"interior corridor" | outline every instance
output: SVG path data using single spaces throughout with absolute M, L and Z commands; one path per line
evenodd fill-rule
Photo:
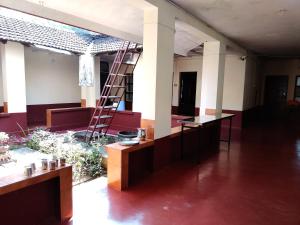
M 240 142 L 233 142 L 229 154 L 226 150 L 226 145 L 222 143 L 220 154 L 196 165 L 189 162 L 177 163 L 154 174 L 149 178 L 125 192 L 119 192 L 111 189 L 107 189 L 105 180 L 102 178 L 74 188 L 74 217 L 71 224 L 75 225 L 114 224 L 126 224 L 169 225 L 173 224 L 184 225 L 270 225 L 293 225 L 300 224 L 300 194 L 299 190 L 300 184 L 300 135 L 288 125 L 263 125 L 245 129 Z

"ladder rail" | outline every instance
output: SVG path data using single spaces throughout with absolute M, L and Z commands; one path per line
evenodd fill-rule
M 115 114 L 117 110 L 113 111 L 113 114 L 111 119 L 110 120 L 108 125 L 109 125 L 105 130 L 104 135 L 106 135 L 111 124 L 113 120 Z M 134 65 L 132 69 L 132 75 L 134 71 L 134 70 L 139 59 L 141 54 L 141 51 L 140 53 L 139 51 L 138 56 L 136 60 L 136 63 Z M 118 108 L 122 98 L 123 98 L 123 97 L 125 93 L 124 89 L 120 98 L 119 97 L 117 108 Z M 126 74 L 129 68 L 129 64 L 127 64 L 126 67 L 124 74 Z M 124 81 L 125 83 L 125 77 L 122 77 L 121 79 L 120 86 Z M 137 48 L 137 44 L 136 44 L 134 49 L 136 49 Z M 121 88 L 118 88 L 117 94 L 120 89 Z
M 111 75 L 112 75 L 114 76 L 111 82 L 111 85 L 114 85 L 117 77 L 116 73 L 117 74 L 118 74 L 121 67 L 121 64 L 124 59 L 125 56 L 129 46 L 130 46 L 130 42 L 127 42 L 126 48 L 121 50 L 124 50 L 124 52 L 122 52 L 121 60 L 119 59 L 121 61 L 117 62 L 118 66 L 117 69 L 114 74 L 116 75 L 111 74 L 110 75 L 109 77 L 113 77 Z M 112 86 L 108 88 L 106 94 L 104 91 L 104 94 L 100 96 L 100 102 L 102 97 L 103 96 L 107 96 L 111 93 L 112 87 Z M 103 106 L 105 106 L 107 102 L 108 98 L 104 98 L 104 101 Z M 119 56 L 115 58 L 113 65 L 114 65 L 116 61 L 120 56 L 119 54 Z M 107 114 L 109 114 L 111 109 L 108 109 L 107 112 Z M 109 80 L 108 78 L 107 82 Z M 108 83 L 104 84 L 107 85 L 107 84 Z M 100 109 L 103 110 L 103 109 L 104 108 Z M 102 112 L 101 110 L 100 114 Z M 111 71 L 113 71 L 112 69 Z M 104 87 L 106 87 L 105 85 Z
M 124 83 L 126 74 L 128 74 L 129 66 L 133 65 L 131 66 L 131 72 L 132 76 L 134 71 L 141 54 L 143 50 L 137 50 L 138 45 L 135 43 L 133 54 L 137 53 L 138 55 L 133 64 L 128 64 L 124 63 L 124 59 L 129 50 L 132 43 L 128 41 L 124 41 L 120 49 L 118 50 L 114 60 L 108 77 L 102 89 L 99 101 L 97 103 L 88 127 L 86 131 L 86 142 L 91 141 L 96 130 L 104 135 L 106 135 L 111 124 L 114 118 L 116 112 L 125 93 L 126 85 L 121 85 Z M 116 107 L 111 107 L 105 108 L 106 104 L 107 106 L 108 99 L 112 99 L 112 103 Z M 123 65 L 126 65 L 124 72 L 123 72 Z M 113 95 L 112 93 L 112 89 L 116 89 Z M 88 131 L 92 132 L 90 136 L 88 136 Z M 108 96 L 114 96 L 117 98 L 110 97 Z M 101 124 L 98 123 L 102 120 Z
M 97 114 L 101 115 L 103 111 L 105 105 L 106 105 L 108 98 L 104 99 L 104 101 L 101 100 L 104 98 L 101 98 L 102 96 L 107 95 L 110 93 L 111 89 L 111 87 L 109 88 L 105 85 L 108 85 L 109 82 L 111 82 L 113 86 L 116 77 L 115 75 L 112 81 L 110 80 L 112 72 L 116 72 L 116 73 L 120 70 L 121 64 L 120 62 L 117 63 L 116 63 L 118 59 L 120 61 L 120 54 L 121 56 L 121 62 L 122 62 L 125 56 L 127 51 L 130 44 L 130 42 L 126 41 L 124 41 L 122 45 L 122 48 L 118 50 L 117 54 L 112 65 L 112 67 L 110 71 L 109 77 L 106 81 L 98 102 L 95 109 L 87 129 L 86 132 L 86 138 L 90 127 L 94 124 L 91 135 L 89 139 L 89 141 L 90 141 L 96 129 L 96 126 L 99 122 L 100 118 L 96 118 L 98 119 L 93 123 L 93 119 L 95 116 L 97 111 L 99 110 L 99 113 Z M 108 110 L 107 115 L 108 115 L 110 110 Z M 100 109 L 101 104 L 103 107 Z M 116 67 L 117 64 L 117 69 Z

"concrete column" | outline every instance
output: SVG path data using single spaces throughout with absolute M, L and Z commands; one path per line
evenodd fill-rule
M 22 113 L 26 112 L 26 93 L 25 70 L 25 66 L 24 47 L 22 44 L 14 42 L 8 42 L 5 44 L 1 44 L 1 61 L 3 84 L 3 92 L 4 112 L 11 113 Z
M 200 115 L 220 113 L 222 112 L 223 88 L 224 82 L 224 78 L 225 56 L 226 46 L 220 42 L 214 41 L 216 42 L 208 42 L 204 43 L 203 63 L 202 74 L 201 96 L 200 111 Z
M 94 72 L 93 74 L 94 78 L 94 85 L 91 87 L 84 87 L 86 86 L 81 87 L 81 106 L 84 107 L 96 107 L 96 103 L 98 99 L 99 101 L 100 95 L 100 57 L 96 56 L 94 58 L 93 68 Z M 78 59 L 81 60 L 81 58 Z
M 134 76 L 134 82 L 133 111 L 137 111 L 142 113 L 141 127 L 144 127 L 148 129 L 147 137 L 157 139 L 169 135 L 171 131 L 171 113 L 172 79 L 173 67 L 175 18 L 169 12 L 153 7 L 154 8 L 144 10 L 144 24 L 143 47 L 143 58 L 142 62 L 143 66 L 143 73 Z

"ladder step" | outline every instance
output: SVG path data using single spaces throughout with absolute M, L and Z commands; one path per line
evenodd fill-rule
M 118 88 L 126 88 L 126 86 L 114 85 L 106 85 L 107 87 Z
M 126 74 L 110 74 L 113 76 L 118 76 L 125 77 L 132 76 L 132 73 L 128 73 Z
M 95 126 L 91 126 L 89 127 L 93 129 L 96 128 L 96 129 L 108 127 L 110 125 L 104 124 L 100 124 Z
M 106 98 L 111 99 L 122 98 L 119 96 L 101 96 L 101 98 Z
M 110 106 L 98 106 L 97 108 L 109 109 L 116 108 L 116 106 L 112 105 L 108 105 Z
M 120 100 L 126 90 L 125 82 L 130 82 L 126 81 L 127 77 L 133 77 L 133 72 L 137 63 L 142 52 L 142 46 L 128 41 L 124 41 L 117 52 L 115 59 L 104 87 L 103 92 L 104 96 L 101 96 L 93 115 L 87 128 L 87 132 L 85 134 L 85 140 L 88 144 L 97 132 L 102 135 L 106 135 L 109 129 L 111 120 L 114 118 L 114 112 L 117 108 Z M 137 58 L 131 62 L 125 62 L 124 58 L 128 52 Z M 114 90 L 118 92 L 118 93 L 111 92 L 113 88 L 118 88 Z M 109 114 L 110 110 L 112 110 L 113 114 Z M 109 105 L 105 104 L 109 100 Z M 100 122 L 98 121 L 104 119 Z M 119 93 L 121 90 L 121 94 Z M 107 118 L 107 122 L 105 121 Z M 117 95 L 119 96 L 112 96 Z
M 142 51 L 142 49 L 134 49 L 132 50 L 131 48 L 128 52 L 136 54 L 140 54 Z
M 99 118 L 100 119 L 105 119 L 112 118 L 112 116 L 110 115 L 103 115 L 101 116 L 95 116 L 92 118 L 97 119 Z
M 122 65 L 135 65 L 135 63 L 128 63 L 122 62 Z

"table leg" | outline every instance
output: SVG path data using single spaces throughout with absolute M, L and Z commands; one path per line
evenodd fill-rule
M 231 138 L 232 123 L 232 117 L 230 117 L 229 133 L 228 138 L 228 150 L 230 150 Z
M 181 128 L 181 137 L 180 146 L 181 144 L 180 149 L 180 158 L 183 159 L 184 144 L 183 142 L 184 140 L 183 141 L 184 137 L 184 126 L 182 123 Z

